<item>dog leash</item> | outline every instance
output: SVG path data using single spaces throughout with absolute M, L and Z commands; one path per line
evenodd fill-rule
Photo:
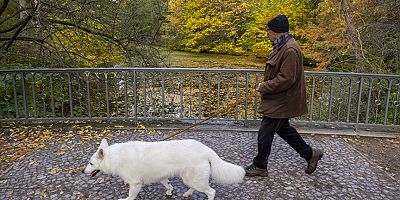
M 220 113 L 216 113 L 194 124 L 188 127 L 181 129 L 177 131 L 171 135 L 161 140 L 161 141 L 165 141 L 170 139 L 189 130 L 211 119 L 217 116 L 219 115 L 217 114 L 229 114 L 234 111 L 233 110 L 234 106 L 239 105 L 243 100 L 244 99 L 240 99 L 236 102 L 234 102 L 230 105 L 229 109 L 226 110 L 226 112 Z

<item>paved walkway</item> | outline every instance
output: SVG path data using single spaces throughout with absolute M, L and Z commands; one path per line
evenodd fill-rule
M 315 147 L 324 149 L 325 154 L 316 172 L 311 175 L 306 175 L 303 170 L 306 165 L 305 161 L 279 137 L 275 138 L 269 163 L 269 170 L 270 176 L 266 178 L 253 178 L 245 177 L 243 184 L 221 185 L 211 181 L 211 185 L 216 191 L 216 199 L 241 199 L 245 200 L 262 199 L 380 199 L 399 199 L 400 193 L 400 184 L 383 171 L 376 167 L 366 158 L 340 138 L 334 138 L 318 139 L 309 135 L 304 137 L 308 143 Z M 96 141 L 83 143 L 79 137 L 60 142 L 49 143 L 49 148 L 35 151 L 28 155 L 5 171 L 0 177 L 0 199 L 66 199 L 112 199 L 125 198 L 128 193 L 128 188 L 119 177 L 115 177 L 99 173 L 94 179 L 79 172 L 81 167 L 87 164 L 88 159 L 97 148 Z M 247 165 L 255 154 L 256 144 L 256 134 L 248 132 L 198 131 L 194 131 L 183 134 L 175 139 L 189 138 L 199 140 L 213 149 L 225 160 L 241 165 Z M 187 188 L 178 178 L 172 178 L 172 184 L 175 189 L 172 197 L 168 198 L 164 194 L 164 187 L 158 183 L 145 186 L 138 195 L 138 200 L 171 199 L 181 199 Z M 157 141 L 162 136 L 158 134 L 140 134 L 128 131 L 108 137 L 109 143 L 123 142 L 133 140 Z M 194 200 L 207 198 L 203 193 L 195 192 L 190 199 Z

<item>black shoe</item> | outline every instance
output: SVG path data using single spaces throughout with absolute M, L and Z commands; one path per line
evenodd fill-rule
M 314 172 L 316 170 L 318 162 L 323 156 L 323 151 L 319 149 L 315 149 L 315 151 L 313 148 L 312 152 L 312 156 L 310 160 L 308 161 L 308 165 L 306 169 L 305 168 L 305 173 L 310 174 Z
M 259 168 L 254 165 L 254 164 L 250 164 L 252 165 L 245 167 L 246 176 L 254 177 L 255 176 L 267 177 L 268 176 L 268 172 L 267 169 Z

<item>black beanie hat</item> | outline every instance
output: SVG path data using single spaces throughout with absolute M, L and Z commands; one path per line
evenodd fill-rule
M 267 25 L 268 29 L 269 29 L 277 33 L 284 33 L 289 31 L 289 24 L 288 20 L 286 16 L 281 14 L 282 15 L 279 15 L 270 20 Z

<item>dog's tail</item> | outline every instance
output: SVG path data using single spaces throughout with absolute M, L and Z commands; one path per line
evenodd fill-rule
M 240 166 L 227 162 L 223 160 L 211 149 L 210 148 L 209 160 L 211 164 L 211 177 L 218 182 L 223 184 L 227 184 L 238 183 L 242 182 L 245 175 L 245 170 Z

